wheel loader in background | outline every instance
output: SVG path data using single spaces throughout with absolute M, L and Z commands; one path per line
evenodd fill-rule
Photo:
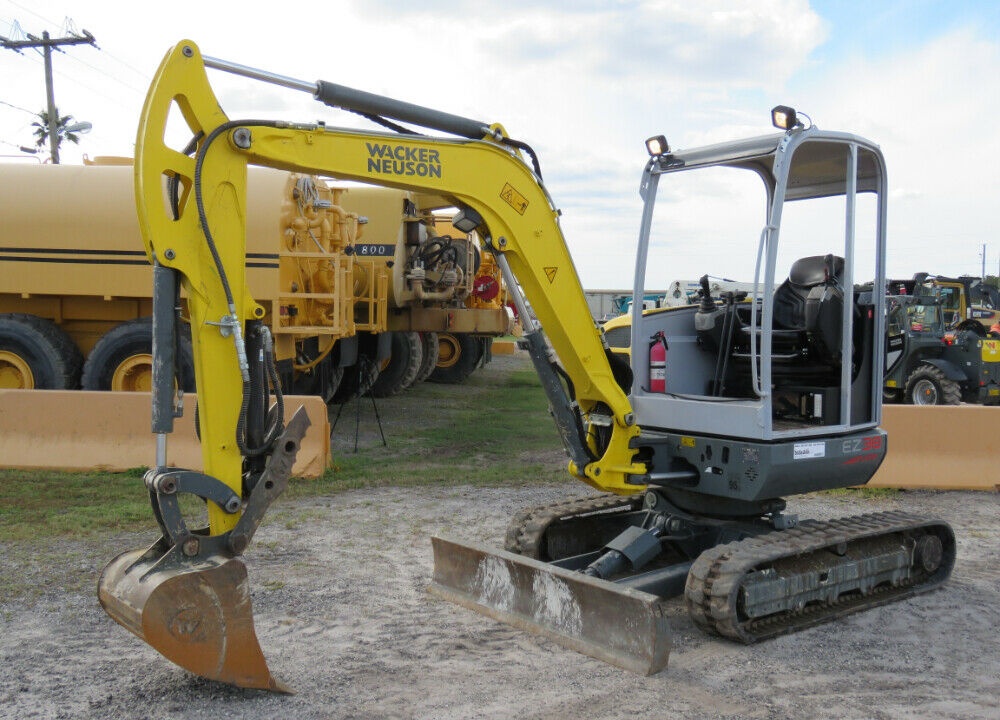
M 984 338 L 980 331 L 969 329 L 946 331 L 940 296 L 888 296 L 887 366 L 885 381 L 884 399 L 889 402 L 905 402 L 917 405 L 956 405 L 963 402 L 991 405 L 1000 404 L 1000 340 Z
M 422 380 L 436 371 L 440 330 L 446 359 L 439 381 L 462 381 L 454 372 L 453 344 L 471 345 L 471 373 L 488 338 L 511 332 L 512 320 L 498 268 L 482 260 L 477 241 L 450 227 L 439 197 L 385 188 L 329 186 L 319 177 L 255 168 L 248 179 L 247 262 L 249 287 L 265 308 L 264 318 L 273 335 L 282 387 L 288 393 L 321 395 L 326 401 L 342 401 L 371 388 L 376 395 L 395 395 L 418 377 L 404 372 L 408 365 L 419 365 Z M 3 238 L 0 244 L 0 389 L 148 390 L 150 386 L 152 329 L 150 265 L 142 248 L 132 188 L 134 175 L 129 158 L 99 158 L 82 166 L 0 164 L 0 203 L 5 208 Z M 177 360 L 179 385 L 186 391 L 195 390 L 191 345 L 186 328 L 180 335 Z M 368 375 L 359 383 L 359 357 L 364 357 Z M 45 204 L 58 197 L 60 212 L 50 212 Z
M 789 108 L 775 108 L 784 132 L 685 151 L 672 151 L 663 136 L 650 138 L 640 189 L 645 204 L 637 251 L 635 297 L 640 299 L 649 252 L 664 240 L 652 226 L 662 219 L 655 204 L 658 183 L 714 169 L 752 179 L 767 208 L 746 249 L 755 257 L 761 302 L 728 308 L 694 306 L 634 320 L 633 334 L 631 368 L 615 361 L 592 318 L 533 150 L 494 125 L 320 81 L 311 83 L 204 56 L 186 39 L 170 50 L 156 74 L 142 112 L 136 148 L 136 198 L 144 242 L 155 267 L 153 429 L 157 436 L 157 463 L 145 480 L 162 536 L 153 546 L 117 556 L 102 573 L 98 596 L 109 615 L 179 665 L 205 677 L 247 687 L 288 689 L 271 675 L 255 635 L 243 554 L 267 507 L 287 482 L 287 467 L 306 419 L 301 412 L 283 430 L 266 404 L 269 334 L 245 278 L 246 166 L 259 165 L 441 195 L 459 210 L 452 222 L 462 231 L 476 231 L 500 268 L 521 315 L 527 345 L 569 457 L 568 471 L 603 494 L 522 512 L 512 520 L 505 551 L 434 537 L 434 592 L 604 660 L 644 672 L 656 672 L 667 660 L 670 642 L 660 598 L 683 594 L 695 624 L 725 637 L 751 643 L 928 590 L 947 580 L 955 558 L 955 536 L 945 521 L 891 512 L 825 522 L 797 520 L 782 496 L 866 483 L 886 455 L 886 436 L 879 428 L 884 330 L 885 168 L 879 148 L 860 137 L 804 126 Z M 448 137 L 340 129 L 329 125 L 228 119 L 213 94 L 206 67 L 313 93 L 324 104 L 362 114 L 398 129 L 402 122 L 443 133 Z M 204 472 L 166 469 L 166 444 L 174 409 L 172 361 L 177 324 L 173 301 L 179 282 L 187 290 L 199 399 Z M 829 199 L 837 219 L 821 242 L 834 244 L 822 254 L 789 238 L 792 253 L 811 251 L 789 263 L 787 280 L 776 290 L 782 216 Z M 853 293 L 857 237 L 867 237 L 875 292 Z M 208 528 L 191 531 L 176 512 L 178 492 L 204 499 Z M 193 156 L 164 142 L 167 118 L 179 110 L 195 139 Z M 178 189 L 172 207 L 163 207 L 164 178 Z M 690 240 L 678 235 L 669 241 L 684 249 Z

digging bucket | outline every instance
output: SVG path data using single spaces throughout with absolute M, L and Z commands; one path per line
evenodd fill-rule
M 299 407 L 276 442 L 266 466 L 245 503 L 222 482 L 193 471 L 151 468 L 144 477 L 162 535 L 150 548 L 120 554 L 105 567 L 98 584 L 98 597 L 107 614 L 174 663 L 202 677 L 238 686 L 290 693 L 291 689 L 271 675 L 255 634 L 247 570 L 239 555 L 245 550 L 269 506 L 286 489 L 300 444 L 310 424 L 305 408 Z M 232 530 L 211 536 L 208 529 L 189 531 L 175 496 L 181 492 L 191 493 L 232 513 L 242 507 L 241 515 Z
M 256 636 L 252 613 L 247 570 L 241 558 L 215 554 L 204 556 L 193 566 L 173 561 L 173 551 L 160 541 L 149 549 L 126 552 L 110 562 L 101 575 L 98 595 L 103 608 L 112 618 L 177 665 L 200 676 L 242 687 L 289 693 L 291 689 L 271 675 Z
M 669 630 L 660 600 L 656 596 L 508 552 L 474 544 L 433 537 L 434 573 L 430 593 L 524 630 L 544 636 L 568 648 L 622 668 L 645 675 L 653 674 L 666 667 L 670 648 Z

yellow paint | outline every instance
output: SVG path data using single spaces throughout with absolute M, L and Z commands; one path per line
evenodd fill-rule
M 881 426 L 888 434 L 888 451 L 885 461 L 867 485 L 871 487 L 959 490 L 999 490 L 1000 484 L 996 472 L 995 428 L 1000 408 L 965 404 L 956 406 L 931 406 L 889 405 L 884 407 Z
M 7 389 L 34 389 L 34 376 L 28 363 L 17 353 L 10 351 L 0 351 L 0 388 Z

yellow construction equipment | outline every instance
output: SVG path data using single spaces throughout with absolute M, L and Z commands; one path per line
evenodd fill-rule
M 701 304 L 632 319 L 631 359 L 630 368 L 614 357 L 593 321 L 533 151 L 498 125 L 465 118 L 328 83 L 301 81 L 201 55 L 195 43 L 183 40 L 169 52 L 157 72 L 144 105 L 136 146 L 136 202 L 147 253 L 154 264 L 154 429 L 158 434 L 158 461 L 145 480 L 163 537 L 149 549 L 127 553 L 108 565 L 98 591 L 107 613 L 173 661 L 203 676 L 244 686 L 285 690 L 270 674 L 255 637 L 245 569 L 239 557 L 280 488 L 307 421 L 301 412 L 283 429 L 281 394 L 269 409 L 264 388 L 274 385 L 264 308 L 254 299 L 245 279 L 246 166 L 257 165 L 438 195 L 458 210 L 452 222 L 462 232 L 476 231 L 500 268 L 524 326 L 528 348 L 568 453 L 570 474 L 604 494 L 523 511 L 512 520 L 503 552 L 444 538 L 435 540 L 435 591 L 469 607 L 547 635 L 579 651 L 644 673 L 665 665 L 670 642 L 659 599 L 683 593 L 693 622 L 710 632 L 742 642 L 755 642 L 935 588 L 947 579 L 955 559 L 955 538 L 947 522 L 888 512 L 826 522 L 798 521 L 781 496 L 866 483 L 884 459 L 888 442 L 879 426 L 884 349 L 886 185 L 884 161 L 877 145 L 855 135 L 818 130 L 781 105 L 772 114 L 783 132 L 691 150 L 671 150 L 664 136 L 650 138 L 640 189 L 645 204 L 637 249 L 635 303 L 641 302 L 658 185 L 710 167 L 753 178 L 767 214 L 751 233 L 756 262 L 754 303 Z M 358 112 L 399 131 L 399 122 L 429 128 L 450 137 L 350 130 L 323 125 L 227 118 L 212 91 L 206 67 L 309 92 L 325 104 Z M 166 469 L 166 442 L 174 411 L 175 302 L 178 282 L 186 289 L 198 388 L 204 473 Z M 838 203 L 827 248 L 791 262 L 784 283 L 776 278 L 782 214 L 832 198 Z M 176 496 L 183 492 L 204 499 L 209 527 L 192 531 L 178 517 Z M 164 143 L 169 115 L 179 112 L 194 138 L 187 151 Z M 866 256 L 874 269 L 873 291 L 853 291 L 862 253 L 855 236 L 873 238 Z M 174 190 L 164 204 L 163 183 Z
M 287 392 L 316 393 L 330 400 L 346 367 L 353 365 L 360 351 L 377 360 L 387 360 L 389 332 L 451 333 L 479 341 L 511 332 L 513 323 L 497 268 L 483 261 L 476 241 L 448 225 L 443 198 L 384 188 L 330 186 L 317 177 L 254 167 L 248 176 L 247 271 L 250 289 L 265 309 L 264 319 L 273 333 L 283 387 Z M 151 287 L 149 262 L 143 252 L 134 204 L 132 162 L 127 158 L 98 158 L 81 165 L 0 165 L 0 202 L 6 210 L 0 254 L 0 387 L 10 389 L 150 390 Z M 178 380 L 187 391 L 195 386 L 189 339 L 181 337 Z M 483 283 L 498 289 L 489 300 L 476 288 Z M 48 212 L 52 197 L 59 198 L 61 212 Z

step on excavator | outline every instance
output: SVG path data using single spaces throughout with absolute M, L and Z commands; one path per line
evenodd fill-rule
M 198 675 L 243 687 L 290 690 L 271 674 L 256 637 L 243 554 L 265 511 L 287 483 L 291 461 L 308 419 L 301 412 L 283 429 L 280 408 L 267 406 L 273 381 L 264 310 L 246 291 L 244 262 L 246 167 L 252 164 L 440 195 L 458 211 L 452 223 L 463 233 L 475 230 L 502 270 L 524 323 L 524 339 L 567 452 L 569 473 L 600 493 L 520 512 L 512 519 L 503 551 L 455 539 L 433 538 L 433 593 L 608 662 L 646 674 L 665 667 L 671 643 L 661 600 L 683 594 L 694 624 L 714 634 L 750 643 L 930 590 L 947 580 L 955 559 L 955 536 L 945 521 L 895 512 L 824 521 L 801 520 L 786 510 L 785 496 L 865 484 L 884 460 L 888 439 L 879 427 L 884 349 L 886 174 L 879 147 L 855 135 L 821 130 L 786 106 L 773 109 L 773 122 L 783 132 L 689 150 L 672 150 L 663 136 L 649 138 L 640 189 L 644 205 L 636 258 L 635 305 L 639 307 L 650 248 L 662 240 L 652 231 L 658 184 L 715 167 L 757 179 L 767 214 L 755 229 L 755 300 L 701 303 L 633 320 L 631 360 L 613 357 L 591 315 L 534 152 L 499 126 L 320 81 L 312 83 L 205 56 L 187 39 L 169 51 L 153 80 L 142 113 L 136 147 L 136 199 L 143 238 L 156 275 L 154 428 L 158 461 L 144 479 L 162 537 L 148 549 L 127 552 L 109 563 L 99 582 L 99 597 L 108 614 L 172 661 Z M 370 132 L 313 124 L 226 117 L 212 90 L 207 67 L 310 93 L 327 105 L 360 114 L 389 129 Z M 165 441 L 179 404 L 173 382 L 178 287 L 187 293 L 197 381 L 204 468 L 198 471 L 168 468 Z M 783 211 L 832 197 L 839 204 L 829 249 L 795 259 L 783 281 L 776 276 Z M 874 291 L 855 291 L 856 234 L 869 238 Z M 201 499 L 207 508 L 207 527 L 191 530 L 177 498 L 181 493 Z M 176 149 L 167 143 L 170 113 L 179 113 L 194 139 Z

